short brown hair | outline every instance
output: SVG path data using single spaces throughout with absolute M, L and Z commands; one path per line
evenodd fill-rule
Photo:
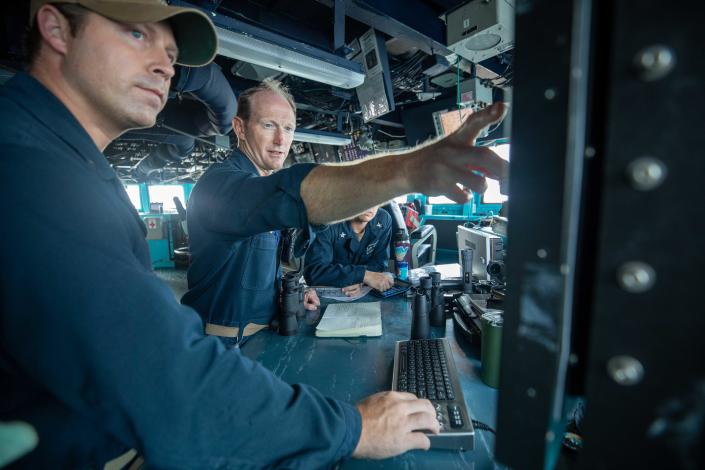
M 67 20 L 69 24 L 71 34 L 74 38 L 79 33 L 85 22 L 85 19 L 89 10 L 80 5 L 64 3 L 52 3 Z M 32 64 L 37 57 L 41 43 L 41 35 L 38 28 L 36 18 L 32 18 L 30 26 L 26 30 L 23 40 L 23 50 L 25 61 L 28 66 Z
M 251 116 L 252 108 L 252 97 L 258 93 L 267 91 L 276 93 L 287 101 L 296 116 L 296 107 L 293 96 L 292 96 L 287 87 L 277 80 L 266 78 L 259 84 L 240 93 L 238 100 L 237 117 L 240 117 L 243 121 L 247 122 Z

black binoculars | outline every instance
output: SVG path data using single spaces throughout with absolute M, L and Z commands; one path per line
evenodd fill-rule
M 301 274 L 298 272 L 289 272 L 283 274 L 281 280 L 282 284 L 280 294 L 278 331 L 280 335 L 287 336 L 295 335 L 298 330 L 298 324 L 297 317 L 305 315 L 304 300 L 304 287 L 300 282 Z

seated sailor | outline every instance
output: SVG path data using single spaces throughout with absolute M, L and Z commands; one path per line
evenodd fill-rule
M 306 254 L 305 263 L 305 279 L 309 285 L 321 285 L 341 287 L 348 296 L 357 295 L 363 283 L 381 291 L 389 289 L 393 284 L 392 277 L 384 273 L 388 265 L 391 230 L 391 217 L 386 211 L 375 206 L 350 220 L 332 225 L 318 235 Z

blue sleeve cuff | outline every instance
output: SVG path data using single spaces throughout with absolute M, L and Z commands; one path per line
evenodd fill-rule
M 300 189 L 303 179 L 318 165 L 310 163 L 302 163 L 293 165 L 281 172 L 281 178 L 278 184 L 278 188 L 290 195 L 296 202 L 301 210 L 299 210 L 300 217 L 298 227 L 304 228 L 308 226 L 308 221 L 307 212 L 303 201 L 301 197 Z
M 341 403 L 341 406 L 344 413 L 346 424 L 346 434 L 339 449 L 338 456 L 338 460 L 342 459 L 346 459 L 351 457 L 359 442 L 362 428 L 361 415 L 355 406 L 345 403 Z
M 353 278 L 353 282 L 350 283 L 350 285 L 363 282 L 366 270 L 366 267 L 362 265 L 356 265 L 358 266 L 354 266 Z
M 303 256 L 311 244 L 315 239 L 317 233 L 326 229 L 328 225 L 313 225 L 308 223 L 307 213 L 305 205 L 301 197 L 300 188 L 303 179 L 318 165 L 310 163 L 303 163 L 301 164 L 296 164 L 288 168 L 282 174 L 282 178 L 278 185 L 279 188 L 294 198 L 300 209 L 299 212 L 302 216 L 299 221 L 299 225 L 302 229 L 302 233 L 297 238 L 294 249 L 294 255 L 298 257 Z

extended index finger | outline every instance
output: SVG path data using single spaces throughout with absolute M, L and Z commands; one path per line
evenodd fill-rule
M 489 148 L 485 147 L 475 147 L 470 150 L 470 161 L 466 164 L 466 168 L 471 171 L 476 171 L 483 175 L 492 179 L 499 180 L 507 178 L 509 170 L 509 163 Z
M 498 102 L 470 115 L 463 125 L 458 129 L 458 134 L 461 135 L 464 140 L 469 141 L 473 144 L 483 129 L 490 125 L 497 123 L 504 117 L 506 110 L 504 103 Z

